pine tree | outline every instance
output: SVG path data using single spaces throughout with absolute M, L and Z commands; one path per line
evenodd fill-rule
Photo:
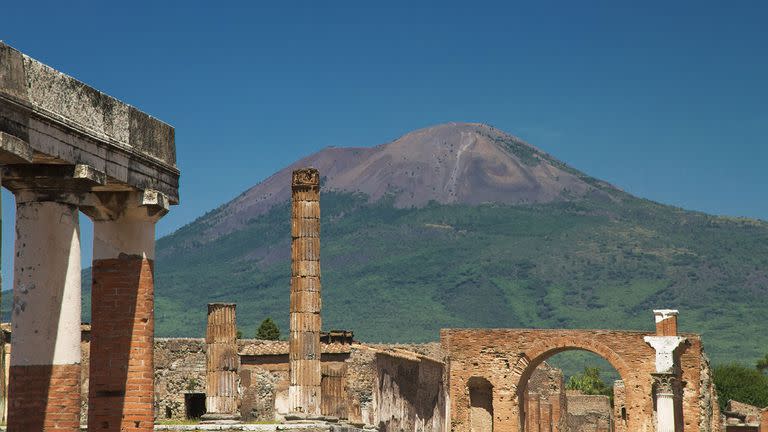
M 263 340 L 279 340 L 280 336 L 280 330 L 276 323 L 272 319 L 268 317 L 261 323 L 256 333 L 256 338 Z

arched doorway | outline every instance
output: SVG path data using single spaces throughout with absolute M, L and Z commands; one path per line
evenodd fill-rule
M 479 377 L 473 377 L 468 380 L 468 386 L 470 402 L 470 432 L 493 432 L 493 386 L 487 379 Z
M 547 410 L 541 410 L 542 402 L 537 396 L 528 393 L 529 381 L 537 369 L 547 360 L 567 351 L 584 351 L 594 354 L 609 363 L 623 381 L 629 373 L 629 368 L 618 354 L 609 347 L 593 340 L 584 340 L 572 339 L 564 340 L 556 339 L 549 341 L 543 341 L 530 347 L 518 361 L 516 369 L 521 371 L 517 383 L 517 394 L 519 421 L 518 430 L 522 432 L 540 432 L 540 425 L 545 424 L 554 425 L 554 419 L 542 418 L 542 413 L 547 416 Z M 616 428 L 612 422 L 601 422 L 596 429 L 607 432 L 626 432 L 626 428 Z M 621 403 L 625 409 L 624 414 L 626 415 L 627 402 L 624 394 Z M 543 432 L 560 432 L 554 426 L 550 426 L 550 429 Z
M 619 415 L 616 411 L 613 401 L 613 385 L 620 377 L 617 371 L 601 357 L 588 351 L 578 350 L 568 350 L 548 357 L 536 367 L 527 382 L 519 382 L 520 410 L 526 431 L 547 432 L 563 432 L 598 431 L 603 432 L 626 431 L 615 427 L 615 417 Z M 617 403 L 624 406 L 624 401 L 620 398 Z

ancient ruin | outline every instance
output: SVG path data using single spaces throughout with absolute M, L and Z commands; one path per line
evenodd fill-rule
M 236 305 L 231 303 L 213 303 L 208 305 L 208 319 L 206 335 L 206 414 L 201 417 L 206 420 L 235 420 L 239 418 L 237 410 L 237 373 L 239 366 L 239 357 L 237 351 Z
M 711 432 L 723 430 L 710 370 L 699 335 L 678 332 L 676 310 L 654 310 L 656 331 L 508 329 L 442 329 L 439 343 L 403 345 L 368 344 L 355 341 L 350 330 L 322 331 L 320 252 L 320 172 L 310 168 L 295 170 L 292 177 L 290 309 L 289 341 L 238 340 L 234 303 L 211 303 L 205 339 L 154 339 L 153 293 L 154 225 L 179 199 L 173 128 L 40 63 L 0 43 L 0 156 L 3 185 L 15 194 L 17 210 L 12 322 L 3 329 L 3 398 L 9 431 L 77 431 L 84 421 L 89 431 L 150 431 L 158 419 L 202 419 L 207 422 L 265 422 L 320 421 L 326 429 L 439 432 L 577 432 L 583 430 L 642 432 Z M 608 398 L 570 393 L 564 388 L 562 373 L 544 363 L 552 355 L 569 350 L 586 350 L 605 358 L 620 374 L 612 407 Z M 80 324 L 81 271 L 78 211 L 94 220 L 92 323 Z M 743 418 L 753 421 L 767 412 L 751 412 Z
M 319 417 L 321 410 L 321 359 L 320 340 L 321 322 L 320 235 L 319 172 L 313 168 L 293 171 L 292 182 L 291 246 L 290 313 L 289 353 L 290 365 L 289 411 L 292 415 L 302 417 Z
M 88 430 L 145 431 L 153 428 L 153 266 L 156 223 L 178 199 L 179 172 L 175 164 L 174 130 L 171 126 L 28 57 L 4 44 L 0 44 L 0 160 L 2 164 L 2 183 L 16 198 L 16 241 L 12 317 L 13 339 L 8 382 L 8 427 L 9 431 L 80 430 L 81 388 L 81 268 L 78 211 L 82 211 L 94 221 L 92 313 L 88 392 Z

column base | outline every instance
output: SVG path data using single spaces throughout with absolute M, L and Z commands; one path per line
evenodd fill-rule
M 237 424 L 241 423 L 241 418 L 240 414 L 211 413 L 207 413 L 201 416 L 201 424 Z

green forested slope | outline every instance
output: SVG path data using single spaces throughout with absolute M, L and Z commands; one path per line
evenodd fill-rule
M 333 193 L 323 195 L 322 251 L 324 327 L 352 329 L 362 341 L 435 341 L 440 327 L 544 327 L 652 329 L 652 308 L 680 308 L 682 330 L 703 333 L 707 348 L 716 361 L 756 359 L 768 350 L 768 333 L 763 331 L 768 303 L 768 223 L 713 217 L 625 196 L 621 202 L 589 201 L 529 206 L 482 205 L 433 205 L 418 209 L 396 209 L 386 200 L 369 205 L 363 196 Z M 263 317 L 273 316 L 283 329 L 287 328 L 289 277 L 289 206 L 285 204 L 250 222 L 247 228 L 203 245 L 194 240 L 201 224 L 193 224 L 160 241 L 157 268 L 157 334 L 193 336 L 203 333 L 207 301 L 237 301 L 238 319 L 244 334 L 251 334 Z
M 768 306 L 768 224 L 759 221 L 712 217 L 625 196 L 619 202 L 582 200 L 578 202 L 528 206 L 486 205 L 431 205 L 424 208 L 396 209 L 386 199 L 370 205 L 362 195 L 326 193 L 322 196 L 323 327 L 354 330 L 358 339 L 368 341 L 436 341 L 440 327 L 547 327 L 653 329 L 652 308 L 680 308 L 681 330 L 702 333 L 708 351 L 716 362 L 735 360 L 750 362 L 768 352 L 768 332 L 764 331 Z M 247 337 L 254 333 L 259 322 L 270 315 L 287 331 L 289 280 L 289 207 L 286 203 L 251 221 L 246 228 L 206 244 L 197 240 L 205 222 L 195 222 L 158 242 L 156 309 L 158 336 L 202 336 L 205 323 L 206 303 L 216 301 L 238 302 L 238 324 Z M 5 311 L 11 296 L 7 292 L 3 299 Z

